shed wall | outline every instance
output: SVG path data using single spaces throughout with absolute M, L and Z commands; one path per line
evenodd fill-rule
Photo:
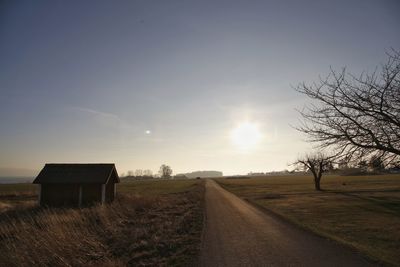
M 116 186 L 115 182 L 114 181 L 110 179 L 108 183 L 106 185 L 106 202 L 112 202 L 115 198 L 115 193 L 114 186 Z
M 71 206 L 90 205 L 96 203 L 102 202 L 102 184 L 41 184 L 40 201 L 40 205 L 59 206 Z M 104 198 L 106 203 L 109 203 L 115 200 L 116 185 L 117 177 L 113 175 L 105 186 Z
M 41 184 L 41 192 L 40 205 L 58 206 L 69 205 L 77 206 L 79 201 L 79 185 L 73 184 Z
M 86 184 L 82 185 L 82 205 L 86 205 L 95 203 L 96 202 L 101 202 L 101 197 L 102 193 L 101 184 Z

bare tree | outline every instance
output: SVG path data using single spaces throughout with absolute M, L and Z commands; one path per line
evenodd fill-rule
M 161 178 L 170 178 L 173 172 L 170 166 L 164 164 L 160 166 L 159 173 Z
M 381 158 L 376 156 L 372 156 L 368 164 L 369 168 L 375 172 L 377 172 L 381 171 L 385 168 L 384 165 L 384 164 Z
M 313 100 L 312 104 L 304 108 L 300 113 L 303 118 L 302 124 L 296 129 L 307 134 L 310 142 L 316 142 L 320 149 L 332 148 L 336 155 L 347 160 L 353 159 L 357 160 L 375 155 L 388 162 L 397 162 L 400 158 L 400 52 L 393 50 L 387 53 L 388 61 L 371 74 L 362 74 L 357 77 L 346 72 L 345 68 L 339 72 L 332 70 L 329 76 L 311 85 L 303 83 L 297 86 L 296 90 Z
M 153 172 L 149 169 L 147 169 L 143 171 L 143 176 L 150 177 L 154 176 L 153 175 Z
M 141 169 L 136 169 L 135 172 L 135 176 L 138 177 L 142 177 L 143 175 L 143 170 Z
M 366 160 L 362 160 L 358 162 L 357 167 L 363 171 L 367 171 L 368 167 L 368 162 Z
M 327 156 L 322 153 L 316 153 L 314 154 L 309 154 L 302 157 L 297 160 L 294 164 L 299 165 L 308 169 L 313 174 L 314 180 L 315 189 L 319 191 L 321 190 L 321 188 L 320 184 L 323 173 L 329 170 L 329 169 L 332 165 L 332 157 Z

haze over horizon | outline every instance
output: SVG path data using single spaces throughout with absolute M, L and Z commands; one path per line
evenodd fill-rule
M 302 81 L 311 83 L 326 75 L 331 67 L 337 70 L 345 66 L 356 75 L 364 71 L 374 71 L 377 66 L 385 61 L 385 49 L 400 49 L 398 1 L 304 1 L 275 1 L 3 1 L 0 7 L 0 142 L 0 175 L 20 175 L 27 170 L 39 171 L 47 162 L 115 162 L 120 173 L 138 169 L 150 169 L 155 173 L 161 164 L 170 164 L 175 174 L 201 170 L 216 170 L 228 175 L 288 169 L 286 165 L 311 148 L 303 136 L 290 126 L 298 124 L 299 116 L 295 109 L 301 109 L 307 101 L 292 88 Z

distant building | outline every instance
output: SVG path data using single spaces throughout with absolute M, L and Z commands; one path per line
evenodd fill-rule
M 108 203 L 113 201 L 116 195 L 116 185 L 120 180 L 114 164 L 46 164 L 34 181 L 32 182 L 39 185 L 39 205 L 60 206 L 68 205 L 73 206 L 78 206 L 96 203 Z

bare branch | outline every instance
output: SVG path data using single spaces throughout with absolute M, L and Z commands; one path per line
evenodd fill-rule
M 314 102 L 310 105 L 306 106 L 299 112 L 303 119 L 296 129 L 306 134 L 311 142 L 316 143 L 320 149 L 333 148 L 334 154 L 341 157 L 357 159 L 374 155 L 378 153 L 383 153 L 387 159 L 394 162 L 400 160 L 400 53 L 392 49 L 387 53 L 388 59 L 386 63 L 381 66 L 379 74 L 377 69 L 371 74 L 362 73 L 359 77 L 347 73 L 345 68 L 338 72 L 332 69 L 329 75 L 324 79 L 320 79 L 319 83 L 308 85 L 304 83 L 299 84 L 295 89 L 299 92 L 307 96 Z

